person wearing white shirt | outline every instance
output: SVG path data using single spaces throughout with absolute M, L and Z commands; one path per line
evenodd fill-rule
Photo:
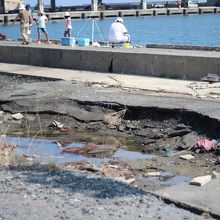
M 127 30 L 123 23 L 123 19 L 119 17 L 115 20 L 115 21 L 111 26 L 109 30 L 109 42 L 114 43 L 123 43 L 130 42 L 130 35 L 129 35 Z
M 38 39 L 38 43 L 41 43 L 41 33 L 42 31 L 45 35 L 46 39 L 46 43 L 52 43 L 49 40 L 48 32 L 46 28 L 46 23 L 48 22 L 48 18 L 46 17 L 44 12 L 40 11 L 36 20 L 37 25 Z

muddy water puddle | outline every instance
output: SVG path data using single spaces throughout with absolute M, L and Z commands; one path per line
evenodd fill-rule
M 136 160 L 143 160 L 157 159 L 161 158 L 157 155 L 149 154 L 145 154 L 140 152 L 133 146 L 129 146 L 126 148 L 123 146 L 115 151 L 109 154 L 109 152 L 101 154 L 83 154 L 67 153 L 62 150 L 68 148 L 73 149 L 77 149 L 82 148 L 90 143 L 94 139 L 82 139 L 74 137 L 75 136 L 68 135 L 68 139 L 66 136 L 61 136 L 37 138 L 18 137 L 8 136 L 4 137 L 5 141 L 10 144 L 16 144 L 16 153 L 19 155 L 24 156 L 22 155 L 30 156 L 36 161 L 43 164 L 53 164 L 60 165 L 72 163 L 82 161 L 88 161 L 98 167 L 109 161 L 113 159 Z M 137 183 L 138 183 L 148 189 L 152 189 L 152 190 L 167 186 L 174 185 L 184 182 L 188 181 L 192 178 L 188 176 L 175 175 L 170 172 L 161 172 L 160 176 L 153 177 L 149 176 L 148 177 L 139 174 L 135 176 Z
M 33 156 L 37 162 L 44 163 L 50 163 L 61 164 L 73 162 L 77 162 L 81 160 L 85 160 L 85 159 L 89 160 L 96 165 L 100 165 L 104 161 L 109 160 L 114 158 L 123 159 L 135 160 L 140 159 L 150 159 L 158 157 L 157 155 L 149 155 L 143 154 L 139 152 L 131 151 L 124 149 L 119 149 L 110 156 L 105 156 L 105 154 L 99 154 L 98 156 L 74 154 L 70 153 L 66 153 L 60 148 L 58 140 L 38 139 L 33 139 L 22 137 L 10 137 L 5 137 L 5 141 L 10 144 L 15 144 L 17 147 L 15 152 L 19 155 L 24 155 Z M 85 146 L 86 142 L 76 142 L 72 141 L 74 142 L 65 145 L 65 148 L 80 148 Z
M 90 136 L 86 133 L 78 133 L 69 131 L 68 133 L 45 136 L 34 136 L 34 138 L 25 137 L 5 136 L 4 138 L 6 143 L 16 145 L 16 154 L 23 156 L 30 156 L 33 160 L 42 164 L 52 164 L 61 165 L 75 163 L 82 161 L 88 161 L 96 167 L 102 167 L 105 163 L 114 159 L 133 161 L 148 161 L 162 158 L 159 155 L 142 153 L 130 139 L 123 140 L 125 139 L 105 136 Z M 139 185 L 152 190 L 167 186 L 174 185 L 188 181 L 192 178 L 188 176 L 175 175 L 170 172 L 161 172 L 160 176 L 153 177 L 147 176 L 149 177 L 144 176 L 145 170 L 143 173 L 135 174 L 136 183 Z M 64 152 L 64 149 L 70 149 L 74 151 L 85 148 L 85 146 L 89 146 L 95 142 L 100 147 L 106 146 L 111 148 L 117 146 L 120 142 L 120 146 L 113 151 L 109 151 L 109 148 L 97 153 L 97 149 L 92 149 L 92 153 L 77 153 L 70 153 Z

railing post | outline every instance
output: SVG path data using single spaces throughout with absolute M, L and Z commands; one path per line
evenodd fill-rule
M 8 22 L 8 16 L 4 16 L 4 24 L 7 24 Z
M 105 18 L 105 16 L 104 12 L 101 12 L 100 14 L 100 18 L 103 19 Z
M 97 0 L 92 0 L 91 3 L 91 10 L 93 11 L 97 11 L 98 9 L 97 4 Z
M 38 6 L 40 11 L 44 11 L 44 0 L 38 0 Z
M 145 0 L 141 0 L 141 9 L 146 10 L 147 8 L 147 1 Z

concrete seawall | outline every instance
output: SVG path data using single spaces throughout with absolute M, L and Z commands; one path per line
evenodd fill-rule
M 47 67 L 64 68 L 68 69 L 83 70 L 112 73 L 117 73 L 154 76 L 178 78 L 185 78 L 196 80 L 198 80 L 209 73 L 220 74 L 220 52 L 210 51 L 202 51 L 180 50 L 170 49 L 148 48 L 129 49 L 95 48 L 91 47 L 83 48 L 74 48 L 55 45 L 41 45 L 33 44 L 30 46 L 22 46 L 18 43 L 14 42 L 0 42 L 0 62 L 5 63 L 9 63 L 24 64 Z
M 148 9 L 142 10 L 144 9 L 128 10 L 118 10 L 96 11 L 71 11 L 70 14 L 72 18 L 77 19 L 84 19 L 92 17 L 93 18 L 118 17 L 117 16 L 123 17 L 124 16 L 147 16 L 168 15 L 184 15 L 193 14 L 214 13 L 220 13 L 220 7 L 200 7 L 196 8 L 156 8 Z M 8 22 L 13 20 L 16 16 L 16 14 L 0 14 L 0 22 L 8 23 Z M 48 18 L 52 20 L 60 19 L 64 19 L 64 12 L 56 12 L 54 13 L 47 13 Z M 38 14 L 34 13 L 34 17 L 38 16 L 36 15 Z

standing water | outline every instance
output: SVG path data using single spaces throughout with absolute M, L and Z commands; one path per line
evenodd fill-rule
M 16 144 L 16 154 L 21 155 L 34 156 L 35 160 L 41 163 L 49 163 L 62 164 L 70 162 L 75 162 L 84 160 L 88 160 L 97 165 L 101 164 L 101 163 L 107 159 L 119 158 L 124 159 L 130 159 L 134 160 L 139 159 L 149 159 L 156 158 L 156 155 L 147 155 L 140 152 L 131 151 L 126 149 L 119 149 L 110 156 L 104 156 L 104 154 L 99 156 L 94 156 L 90 155 L 90 156 L 84 154 L 80 154 L 66 153 L 62 150 L 60 146 L 59 141 L 55 140 L 43 139 L 34 139 L 22 137 L 11 137 L 7 136 L 3 139 L 9 144 Z M 73 141 L 62 147 L 69 148 L 79 148 L 85 146 L 86 142 L 82 141 L 77 141 L 71 140 Z
M 133 45 L 138 44 L 144 46 L 151 43 L 156 44 L 168 44 L 191 45 L 216 46 L 220 46 L 220 14 L 205 14 L 201 15 L 181 15 L 171 16 L 137 17 L 124 17 L 124 23 L 131 36 L 132 42 Z M 73 36 L 77 38 L 78 37 L 92 38 L 92 19 L 79 20 L 77 19 L 72 19 L 73 29 Z M 96 41 L 108 40 L 108 31 L 111 24 L 116 18 L 106 18 L 104 19 L 95 19 L 95 30 L 94 37 Z M 64 27 L 64 20 L 60 20 L 56 21 L 52 21 L 48 23 L 47 28 L 49 33 L 50 39 L 59 40 L 63 37 Z M 13 25 L 9 24 L 0 26 L 0 33 L 8 34 L 7 35 L 9 39 L 15 39 L 20 38 L 19 24 Z M 37 39 L 37 33 L 36 26 L 34 23 L 32 30 L 31 39 Z

